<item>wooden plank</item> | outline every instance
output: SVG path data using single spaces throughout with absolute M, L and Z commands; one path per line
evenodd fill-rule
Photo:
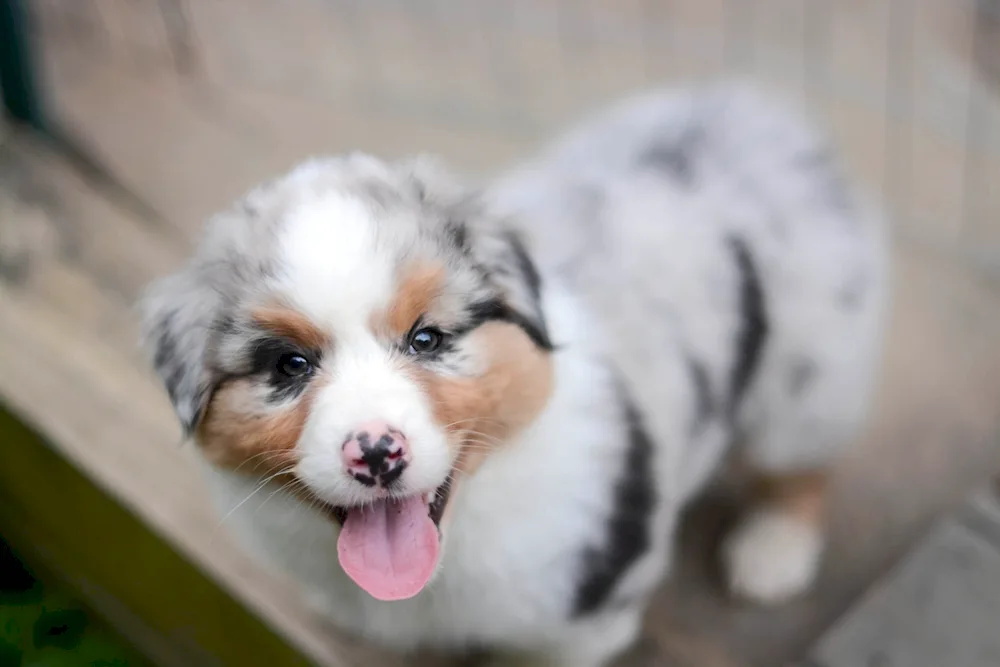
M 143 286 L 150 280 L 179 264 L 190 249 L 190 243 L 175 229 L 156 221 L 140 218 L 96 193 L 51 142 L 39 135 L 13 127 L 11 132 L 0 144 L 0 169 L 7 213 L 0 221 L 4 245 L 17 244 L 22 270 L 27 278 L 35 258 L 46 260 L 57 258 L 85 270 L 113 298 L 118 298 L 125 306 L 133 303 Z

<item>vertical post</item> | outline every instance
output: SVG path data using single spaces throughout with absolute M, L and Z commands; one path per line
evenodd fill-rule
M 40 130 L 44 130 L 44 117 L 34 69 L 28 26 L 27 8 L 22 0 L 0 0 L 0 91 L 6 112 L 11 116 L 27 123 Z

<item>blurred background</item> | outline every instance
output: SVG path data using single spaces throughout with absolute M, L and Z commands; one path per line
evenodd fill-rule
M 828 130 L 855 180 L 885 203 L 894 235 L 894 307 L 877 411 L 867 436 L 850 451 L 839 471 L 833 521 L 834 541 L 821 585 L 810 597 L 773 612 L 733 606 L 719 591 L 711 546 L 728 516 L 713 500 L 700 504 L 688 522 L 679 569 L 651 612 L 645 638 L 628 665 L 781 666 L 809 655 L 816 641 L 942 518 L 1000 472 L 1000 1 L 984 0 L 168 0 L 0 0 L 0 68 L 7 111 L 0 138 L 0 405 L 5 410 L 0 448 L 0 530 L 27 562 L 68 588 L 159 664 L 340 664 L 338 656 L 354 655 L 358 664 L 392 664 L 351 645 L 308 615 L 286 585 L 254 567 L 218 531 L 168 405 L 138 349 L 132 305 L 146 282 L 181 263 L 207 217 L 253 185 L 312 155 L 360 149 L 390 158 L 420 152 L 441 154 L 465 173 L 487 177 L 523 159 L 572 121 L 630 93 L 727 77 L 748 79 L 800 104 Z

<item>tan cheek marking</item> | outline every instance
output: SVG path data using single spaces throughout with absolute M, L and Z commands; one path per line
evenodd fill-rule
M 409 269 L 399 283 L 392 301 L 388 308 L 374 316 L 371 323 L 372 331 L 393 338 L 398 338 L 407 334 L 419 317 L 427 312 L 435 298 L 439 295 L 444 281 L 445 272 L 443 266 L 436 264 L 419 264 Z
M 754 490 L 754 500 L 760 506 L 772 508 L 796 518 L 805 523 L 819 525 L 824 519 L 826 500 L 830 482 L 830 472 L 825 470 L 818 470 L 784 475 L 769 475 L 758 477 Z
M 277 335 L 293 340 L 309 350 L 317 350 L 324 349 L 330 345 L 330 338 L 306 317 L 297 311 L 279 304 L 272 304 L 255 309 L 252 314 L 252 319 L 259 326 Z
M 416 369 L 417 378 L 431 399 L 436 421 L 453 434 L 453 444 L 461 449 L 458 467 L 465 473 L 471 473 L 484 461 L 493 447 L 513 436 L 535 419 L 545 406 L 552 391 L 553 373 L 551 356 L 538 348 L 520 328 L 508 323 L 495 322 L 483 325 L 471 335 L 470 344 L 477 346 L 487 355 L 488 363 L 485 372 L 475 377 L 442 377 L 423 369 Z
M 273 473 L 296 462 L 295 449 L 308 416 L 313 396 L 319 385 L 315 380 L 299 399 L 289 406 L 267 411 L 249 379 L 238 379 L 230 382 L 216 390 L 198 430 L 198 441 L 205 456 L 215 464 L 240 470 L 250 475 Z

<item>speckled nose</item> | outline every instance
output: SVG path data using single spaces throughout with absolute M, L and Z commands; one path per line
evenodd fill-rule
M 369 487 L 380 486 L 388 489 L 401 475 L 409 462 L 410 454 L 408 443 L 402 432 L 383 421 L 371 421 L 359 425 L 342 443 L 342 456 L 344 467 L 347 473 L 364 486 Z

